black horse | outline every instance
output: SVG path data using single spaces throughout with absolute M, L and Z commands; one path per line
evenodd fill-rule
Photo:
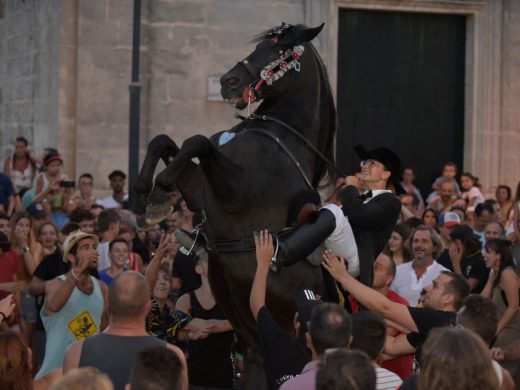
M 200 135 L 187 139 L 179 149 L 169 137 L 161 135 L 152 140 L 135 189 L 138 195 L 137 213 L 143 213 L 146 207 L 148 221 L 152 222 L 170 210 L 165 194 L 176 185 L 191 210 L 202 213 L 204 222 L 202 228 L 210 250 L 209 263 L 210 283 L 217 302 L 233 326 L 240 340 L 251 351 L 250 356 L 260 356 L 255 322 L 249 308 L 249 297 L 256 266 L 252 231 L 266 228 L 281 235 L 287 226 L 288 207 L 294 195 L 310 187 L 317 188 L 325 177 L 331 177 L 329 164 L 333 159 L 333 143 L 337 124 L 336 111 L 325 67 L 310 41 L 320 32 L 323 26 L 312 28 L 284 24 L 260 35 L 255 50 L 221 78 L 222 96 L 231 102 L 236 109 L 245 109 L 253 100 L 263 100 L 255 112 L 229 131 L 217 133 L 209 139 Z M 302 261 L 290 267 L 269 274 L 267 304 L 278 324 L 288 331 L 292 328 L 295 309 L 293 298 L 296 291 L 308 287 L 319 293 L 323 285 L 321 269 Z M 153 174 L 160 157 L 167 165 L 166 169 L 159 173 L 153 183 Z M 196 156 L 198 164 L 192 161 Z M 256 387 L 250 383 L 247 388 Z

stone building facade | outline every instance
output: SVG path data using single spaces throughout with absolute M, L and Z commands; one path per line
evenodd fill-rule
M 488 194 L 500 182 L 515 187 L 520 177 L 520 60 L 520 1 L 512 0 L 142 0 L 141 62 L 140 81 L 142 86 L 140 140 L 142 160 L 147 142 L 156 134 L 167 133 L 178 143 L 195 133 L 208 135 L 236 124 L 231 107 L 224 102 L 213 99 L 215 85 L 212 80 L 222 74 L 253 48 L 249 41 L 258 33 L 283 21 L 310 25 L 327 24 L 315 43 L 329 70 L 332 85 L 336 86 L 337 72 L 338 12 L 342 8 L 458 14 L 467 15 L 464 169 L 480 177 Z M 0 158 L 11 152 L 16 135 L 25 135 L 39 154 L 48 146 L 56 147 L 64 154 L 67 173 L 74 178 L 88 170 L 97 178 L 99 188 L 107 188 L 106 175 L 113 169 L 128 170 L 128 131 L 133 1 L 127 0 L 0 0 Z

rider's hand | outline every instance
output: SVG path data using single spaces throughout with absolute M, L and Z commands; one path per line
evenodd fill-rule
M 360 181 L 358 177 L 353 175 L 351 176 L 347 176 L 345 179 L 345 185 L 348 186 L 353 186 L 357 188 L 360 188 L 361 186 Z
M 267 229 L 261 231 L 254 235 L 255 239 L 256 253 L 256 257 L 258 266 L 264 266 L 269 267 L 272 258 L 274 254 L 273 240 L 272 236 Z

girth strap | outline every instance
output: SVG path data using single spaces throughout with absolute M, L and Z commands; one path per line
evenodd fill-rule
M 252 234 L 234 239 L 220 240 L 211 239 L 206 235 L 205 231 L 207 249 L 209 252 L 224 253 L 239 253 L 250 252 L 255 250 L 255 243 L 254 238 Z M 278 232 L 273 234 L 279 239 L 283 239 L 290 235 L 295 229 L 287 227 Z

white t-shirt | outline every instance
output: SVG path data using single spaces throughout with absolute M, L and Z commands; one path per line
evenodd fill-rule
M 449 271 L 449 270 L 435 261 L 427 268 L 425 273 L 418 279 L 415 271 L 412 266 L 414 260 L 402 264 L 397 267 L 396 275 L 390 287 L 390 289 L 409 301 L 411 307 L 415 307 L 418 303 L 422 289 L 430 285 L 435 278 L 443 271 Z
M 109 252 L 109 243 L 108 241 L 106 242 L 100 242 L 97 247 L 97 252 L 99 253 L 98 266 L 98 271 L 101 271 L 106 269 L 110 267 L 111 265 L 111 261 L 108 254 Z
M 112 195 L 109 196 L 103 199 L 98 199 L 96 203 L 102 206 L 106 209 L 112 209 L 121 208 L 121 204 L 114 199 Z M 128 199 L 128 194 L 125 194 L 123 200 L 123 201 L 127 201 Z

